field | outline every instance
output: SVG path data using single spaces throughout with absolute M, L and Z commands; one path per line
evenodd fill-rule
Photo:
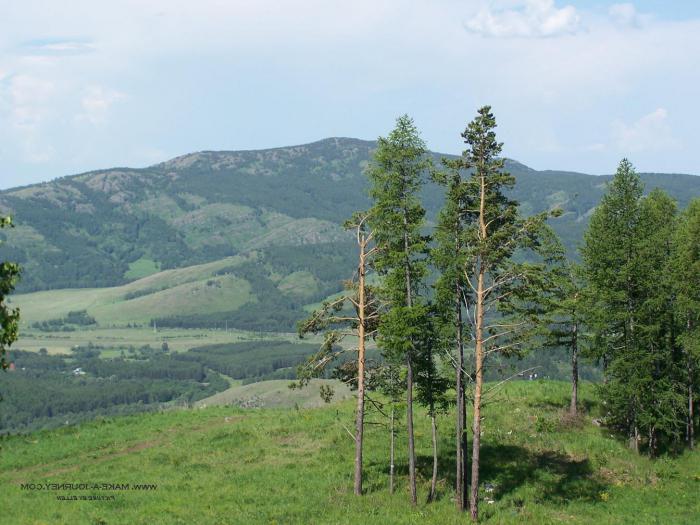
M 319 394 L 319 385 L 329 385 L 335 390 L 333 401 L 342 401 L 352 398 L 352 393 L 348 386 L 337 380 L 313 379 L 307 388 L 290 390 L 289 386 L 290 380 L 270 380 L 242 385 L 237 381 L 233 381 L 231 388 L 194 403 L 196 407 L 201 408 L 226 405 L 239 406 L 247 408 L 320 408 L 324 403 Z
M 148 325 L 152 317 L 196 312 L 205 314 L 224 310 L 233 311 L 249 300 L 251 292 L 249 282 L 230 275 L 215 275 L 217 271 L 239 265 L 247 259 L 240 257 L 229 257 L 210 263 L 159 272 L 118 287 L 51 290 L 11 296 L 11 305 L 20 307 L 23 327 L 28 327 L 37 322 L 60 318 L 72 311 L 86 310 L 101 327 L 125 327 L 129 325 Z
M 365 458 L 365 494 L 361 499 L 352 495 L 353 442 L 346 429 L 352 426 L 353 400 L 347 400 L 330 406 L 312 409 L 244 409 L 229 407 L 212 407 L 105 419 L 62 429 L 2 439 L 1 478 L 4 488 L 1 524 L 134 524 L 405 523 L 467 523 L 467 516 L 457 515 L 452 498 L 452 418 L 439 418 L 441 457 L 438 501 L 424 504 L 430 469 L 430 437 L 428 420 L 422 411 L 416 416 L 420 497 L 418 507 L 410 509 L 405 482 L 404 434 L 399 435 L 398 463 L 399 484 L 395 495 L 387 493 L 388 433 L 385 425 L 367 424 Z M 700 515 L 700 452 L 652 460 L 635 455 L 591 419 L 598 413 L 591 384 L 583 384 L 582 401 L 588 412 L 580 422 L 567 422 L 562 411 L 567 402 L 568 385 L 556 382 L 528 381 L 508 383 L 485 408 L 482 474 L 482 515 L 484 523 L 694 524 Z M 47 483 L 98 484 L 100 488 L 44 488 Z M 71 495 L 108 497 L 108 501 L 58 501 Z M 369 417 L 371 423 L 384 423 L 384 418 L 374 411 Z M 130 484 L 129 488 L 102 487 L 101 484 Z M 134 484 L 154 484 L 156 488 L 137 489 Z
M 156 332 L 151 328 L 138 327 L 134 328 L 105 328 L 83 329 L 72 332 L 43 332 L 35 330 L 23 330 L 18 340 L 11 348 L 37 352 L 40 348 L 46 348 L 49 354 L 68 354 L 74 346 L 85 346 L 90 343 L 107 348 L 101 357 L 118 357 L 119 349 L 131 346 L 138 347 L 148 345 L 159 348 L 163 342 L 167 342 L 171 351 L 182 352 L 197 346 L 259 340 L 269 340 L 298 341 L 296 334 L 290 333 L 265 333 L 235 330 L 158 328 Z

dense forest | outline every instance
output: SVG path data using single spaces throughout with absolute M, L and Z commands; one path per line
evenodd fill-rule
M 74 348 L 70 356 L 12 350 L 7 359 L 13 366 L 2 378 L 0 412 L 0 433 L 36 430 L 91 419 L 95 417 L 162 409 L 169 406 L 185 406 L 229 388 L 229 378 L 241 380 L 242 384 L 272 379 L 294 379 L 296 366 L 303 362 L 313 345 L 271 341 L 252 341 L 243 343 L 196 347 L 181 353 L 169 352 L 165 344 L 161 349 L 147 346 L 122 348 L 118 358 L 107 358 L 100 355 L 109 349 L 94 344 Z

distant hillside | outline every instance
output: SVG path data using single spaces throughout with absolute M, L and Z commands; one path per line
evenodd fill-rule
M 261 311 L 287 297 L 290 311 L 339 289 L 339 281 L 352 272 L 352 261 L 340 255 L 351 253 L 351 241 L 340 225 L 353 211 L 367 207 L 367 180 L 363 173 L 376 143 L 346 138 L 332 138 L 305 145 L 256 151 L 194 153 L 143 169 L 115 168 L 61 178 L 50 182 L 0 192 L 0 213 L 13 213 L 18 227 L 2 233 L 8 241 L 1 249 L 0 258 L 19 261 L 25 269 L 19 291 L 119 286 L 161 271 L 217 261 L 238 255 L 254 261 L 220 285 L 249 292 Z M 559 206 L 565 213 L 552 222 L 572 254 L 609 178 L 561 171 L 536 171 L 512 160 L 506 165 L 518 180 L 513 194 L 526 215 Z M 700 177 L 672 174 L 643 174 L 648 190 L 662 186 L 683 206 L 693 197 L 700 196 Z M 430 183 L 423 192 L 429 218 L 433 220 L 442 203 L 442 189 Z M 299 247 L 313 245 L 311 252 Z

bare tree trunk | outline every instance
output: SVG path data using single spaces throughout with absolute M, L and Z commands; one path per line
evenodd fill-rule
M 389 488 L 390 494 L 394 494 L 395 460 L 395 440 L 394 421 L 395 419 L 393 402 L 392 400 L 392 405 L 390 419 L 390 429 L 391 433 L 390 440 L 390 473 Z
M 577 341 L 578 323 L 575 322 L 573 326 L 572 341 L 572 392 L 570 406 L 570 413 L 573 417 L 577 415 L 578 394 L 578 383 L 579 379 L 578 368 L 578 343 Z
M 456 430 L 456 503 L 459 510 L 464 511 L 467 503 L 466 462 L 466 452 L 467 448 L 465 427 L 466 419 L 465 393 L 464 376 L 464 356 L 462 326 L 461 301 L 461 290 L 457 279 L 456 286 L 456 295 L 457 299 L 456 304 L 457 311 L 456 324 L 456 334 L 458 354 L 458 362 L 456 374 L 457 415 Z
M 432 473 L 431 486 L 427 501 L 428 502 L 434 501 L 436 494 L 436 488 L 438 472 L 437 436 L 436 418 L 434 412 L 432 410 L 431 417 L 432 443 L 433 459 L 433 466 Z
M 478 521 L 479 477 L 480 457 L 481 411 L 483 380 L 484 349 L 483 344 L 484 307 L 485 297 L 485 262 L 482 258 L 476 262 L 479 266 L 476 295 L 475 340 L 475 385 L 473 415 L 473 438 L 471 472 L 470 514 L 473 521 Z M 484 174 L 480 178 L 479 241 L 485 241 L 488 235 L 485 214 L 486 187 Z
M 362 465 L 364 417 L 365 387 L 365 291 L 365 250 L 366 244 L 363 236 L 360 245 L 360 250 L 358 272 L 358 284 L 359 288 L 358 307 L 358 370 L 357 374 L 358 382 L 355 441 L 355 457 L 354 490 L 355 495 L 362 495 Z
M 479 477 L 480 457 L 481 417 L 481 400 L 483 384 L 483 360 L 484 356 L 483 341 L 483 301 L 484 279 L 483 271 L 480 271 L 478 278 L 476 313 L 476 328 L 475 333 L 476 337 L 475 352 L 476 367 L 475 374 L 475 385 L 473 415 L 473 437 L 471 471 L 471 483 L 470 512 L 473 522 L 478 520 Z

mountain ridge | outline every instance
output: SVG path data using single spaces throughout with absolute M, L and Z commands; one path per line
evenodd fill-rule
M 116 286 L 129 282 L 146 271 L 191 266 L 270 247 L 315 245 L 348 241 L 340 224 L 356 210 L 368 207 L 366 168 L 376 141 L 342 137 L 332 137 L 305 144 L 254 150 L 207 150 L 185 154 L 144 168 L 107 168 L 61 177 L 54 180 L 0 191 L 0 214 L 13 213 L 17 227 L 1 234 L 7 241 L 0 249 L 0 258 L 19 261 L 25 269 L 19 291 L 82 287 Z M 509 158 L 505 166 L 518 180 L 512 196 L 521 203 L 521 211 L 527 215 L 560 206 L 564 214 L 551 222 L 565 242 L 570 254 L 574 254 L 590 215 L 611 176 L 552 170 L 536 170 Z M 694 175 L 641 173 L 649 191 L 656 186 L 665 189 L 684 207 L 692 196 L 700 196 L 700 177 Z M 424 188 L 423 197 L 429 221 L 434 221 L 443 199 L 442 189 L 430 182 Z M 435 160 L 452 155 L 432 153 Z

